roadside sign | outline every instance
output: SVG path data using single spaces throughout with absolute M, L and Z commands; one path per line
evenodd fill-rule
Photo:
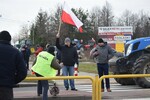
M 124 43 L 127 43 L 125 42 L 132 39 L 133 32 L 133 28 L 130 26 L 113 26 L 111 27 L 99 27 L 98 30 L 98 34 L 101 38 L 105 39 L 103 40 L 108 42 L 108 44 L 109 44 L 115 49 L 120 52 L 123 52 L 124 50 Z
M 122 41 L 131 40 L 131 36 L 114 36 L 114 40 L 119 41 L 117 40 Z

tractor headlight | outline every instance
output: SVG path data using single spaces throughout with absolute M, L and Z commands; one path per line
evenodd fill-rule
M 133 44 L 130 44 L 128 48 L 127 47 L 127 51 L 126 56 L 127 56 L 132 52 L 132 48 Z

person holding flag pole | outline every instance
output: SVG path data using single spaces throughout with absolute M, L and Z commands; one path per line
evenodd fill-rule
M 73 76 L 74 74 L 74 65 L 77 64 L 78 66 L 78 56 L 77 51 L 75 47 L 71 45 L 71 41 L 70 38 L 66 37 L 68 38 L 65 38 L 65 42 L 64 40 L 65 45 L 60 45 L 59 40 L 60 36 L 61 24 L 62 22 L 75 26 L 79 29 L 80 32 L 83 32 L 82 27 L 81 27 L 83 24 L 75 15 L 71 10 L 67 4 L 65 2 L 62 10 L 62 13 L 60 21 L 60 23 L 57 35 L 56 36 L 56 46 L 61 52 L 61 62 L 62 62 L 64 66 L 63 65 L 62 72 L 63 76 Z M 70 79 L 70 86 L 72 91 L 77 91 L 77 89 L 75 87 L 74 80 L 72 79 Z M 67 91 L 68 89 L 69 91 L 69 85 L 68 80 L 64 80 L 64 85 Z

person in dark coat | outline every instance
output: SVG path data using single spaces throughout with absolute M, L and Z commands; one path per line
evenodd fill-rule
M 24 80 L 27 74 L 27 71 L 24 60 L 23 61 L 23 56 L 20 54 L 22 53 L 10 44 L 11 38 L 11 36 L 8 31 L 1 31 L 0 34 L 0 100 L 13 100 L 13 87 L 16 83 L 17 84 L 23 80 Z
M 27 45 L 23 45 L 21 48 L 21 50 L 20 50 L 23 56 L 24 60 L 26 64 L 27 69 L 29 70 L 29 62 L 30 54 L 31 54 L 30 50 Z
M 65 38 L 65 45 L 60 45 L 59 42 L 59 36 L 57 33 L 56 38 L 56 47 L 60 50 L 61 54 L 61 63 L 63 63 L 64 67 L 62 69 L 63 76 L 69 76 L 67 75 L 72 76 L 74 76 L 74 68 L 75 62 L 78 66 L 78 56 L 77 51 L 75 47 L 71 45 L 71 41 L 70 38 Z M 70 86 L 72 91 L 77 91 L 76 87 L 75 89 L 74 80 L 72 79 L 70 79 Z M 64 80 L 64 85 L 67 91 L 69 89 L 69 85 L 68 80 Z
M 29 61 L 31 53 L 30 49 L 28 45 L 25 45 L 26 53 L 26 64 L 28 71 L 29 69 Z
M 58 61 L 59 65 L 61 62 L 61 51 L 56 48 L 57 54 L 56 52 L 56 57 Z M 60 70 L 58 70 L 58 72 L 56 76 L 60 76 Z

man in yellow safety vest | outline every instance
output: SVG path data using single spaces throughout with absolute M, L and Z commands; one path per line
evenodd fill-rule
M 53 53 L 55 49 L 54 47 L 50 47 L 46 50 L 48 51 L 43 51 L 39 53 L 36 59 L 32 68 L 31 67 L 32 71 L 34 71 L 36 76 L 39 77 L 47 77 L 56 76 L 56 70 L 62 69 L 61 68 L 61 67 L 58 63 L 54 55 L 53 54 L 55 53 Z M 49 80 L 41 80 L 39 81 L 38 82 L 37 92 L 39 97 L 41 93 L 42 94 L 43 94 L 42 98 L 42 100 L 48 100 L 48 93 L 47 93 L 49 88 L 48 81 Z M 42 86 L 43 88 L 43 93 L 42 92 Z

